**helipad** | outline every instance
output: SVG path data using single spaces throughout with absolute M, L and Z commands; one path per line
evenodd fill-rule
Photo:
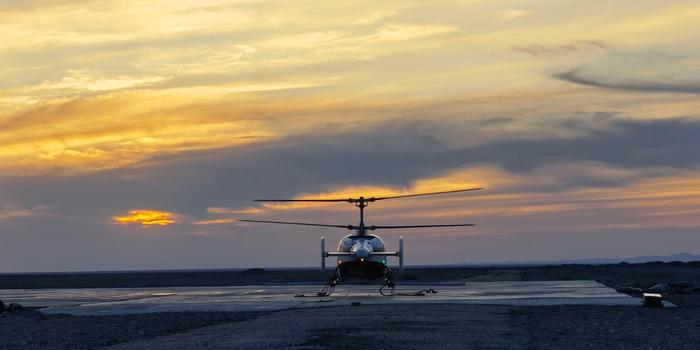
M 42 312 L 81 315 L 97 315 L 189 311 L 234 311 L 275 310 L 327 306 L 349 305 L 358 302 L 362 304 L 431 303 L 512 305 L 620 305 L 640 306 L 640 299 L 616 292 L 612 289 L 594 281 L 583 280 L 579 281 L 532 281 L 480 282 L 428 285 L 400 285 L 395 292 L 406 294 L 428 288 L 437 289 L 437 294 L 429 293 L 423 296 L 380 296 L 375 285 L 339 285 L 332 296 L 320 298 L 314 295 L 321 288 L 316 285 L 270 285 L 223 287 L 116 288 L 94 289 L 45 289 L 23 290 L 0 290 L 0 299 L 6 302 L 17 302 L 26 306 L 43 307 Z M 294 297 L 303 293 L 306 297 Z

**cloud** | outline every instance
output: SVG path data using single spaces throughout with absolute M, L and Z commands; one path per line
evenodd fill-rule
M 434 240 L 441 241 L 449 237 L 466 237 L 502 235 L 519 236 L 545 232 L 559 235 L 559 239 L 609 230 L 647 230 L 651 229 L 664 230 L 693 228 L 700 224 L 697 214 L 700 210 L 697 203 L 700 193 L 700 183 L 697 179 L 698 171 L 666 171 L 650 178 L 635 176 L 628 170 L 606 165 L 571 163 L 551 166 L 528 173 L 510 173 L 496 167 L 469 167 L 417 180 L 402 189 L 377 186 L 370 188 L 345 187 L 336 189 L 335 193 L 363 194 L 369 196 L 385 193 L 414 193 L 436 188 L 456 188 L 463 182 L 480 181 L 488 186 L 485 190 L 469 193 L 383 201 L 371 204 L 366 217 L 369 224 L 404 224 L 477 223 L 477 227 L 466 229 L 437 229 L 426 232 L 411 230 L 400 232 L 412 241 L 427 235 Z M 351 224 L 355 222 L 355 209 L 345 203 L 270 207 L 263 219 L 314 222 L 332 224 Z M 570 186 L 556 192 L 546 190 L 553 183 L 560 183 L 577 170 L 590 173 L 599 178 L 626 178 L 616 186 Z M 249 224 L 235 224 L 237 216 L 201 221 L 205 225 L 225 225 L 228 230 L 250 232 L 257 226 Z M 329 191 L 301 196 L 330 196 Z M 287 228 L 278 226 L 277 231 L 286 232 Z M 392 232 L 379 232 L 384 236 Z
M 206 209 L 207 213 L 212 214 L 258 214 L 264 212 L 265 208 L 249 207 L 241 209 L 230 208 L 220 207 L 211 207 Z
M 367 38 L 371 41 L 388 42 L 397 42 L 413 40 L 439 36 L 458 32 L 458 28 L 450 25 L 440 24 L 424 24 L 402 23 L 392 23 L 383 26 L 377 33 Z
M 157 210 L 137 209 L 135 210 L 129 210 L 128 214 L 113 216 L 112 219 L 114 223 L 123 225 L 136 223 L 140 224 L 144 227 L 153 226 L 166 226 L 174 224 L 180 220 L 179 215 L 169 212 Z
M 615 49 L 614 45 L 608 42 L 601 40 L 575 40 L 570 42 L 562 44 L 540 44 L 518 45 L 513 45 L 512 49 L 516 51 L 528 54 L 535 57 L 541 57 L 582 53 L 586 54 L 591 53 L 595 53 L 608 52 Z
M 700 82 L 690 83 L 671 83 L 659 81 L 648 81 L 632 79 L 616 79 L 613 74 L 612 78 L 605 79 L 587 76 L 579 68 L 560 73 L 553 75 L 553 78 L 580 85 L 602 88 L 620 90 L 642 92 L 679 93 L 691 93 L 693 94 L 700 93 Z
M 503 21 L 508 21 L 523 17 L 529 16 L 532 12 L 532 11 L 517 9 L 510 9 L 508 10 L 500 11 L 499 16 Z
M 447 120 L 460 120 L 474 117 L 460 115 L 467 107 L 471 113 L 488 113 L 498 100 L 508 99 L 515 103 L 521 103 L 530 96 L 543 97 L 551 94 L 523 94 L 466 99 L 434 99 L 420 100 L 405 98 L 385 100 L 369 96 L 326 97 L 322 96 L 257 95 L 242 93 L 233 93 L 235 86 L 204 87 L 181 87 L 162 91 L 144 90 L 111 92 L 107 94 L 77 98 L 52 100 L 3 116 L 4 129 L 0 130 L 0 159 L 6 166 L 0 169 L 0 173 L 88 173 L 144 164 L 157 157 L 201 150 L 230 149 L 255 144 L 273 144 L 275 140 L 288 139 L 301 135 L 341 134 L 361 124 L 377 128 L 397 128 L 390 121 L 401 117 L 409 124 L 421 120 L 423 115 L 431 115 L 436 125 L 436 131 L 454 135 L 454 139 L 463 139 L 448 127 L 441 126 Z M 277 85 L 260 82 L 247 88 L 268 89 L 308 86 L 303 83 Z M 493 130 L 465 139 L 472 143 L 488 140 Z M 507 134 L 533 133 L 522 128 Z M 546 127 L 538 127 L 535 136 L 540 138 Z M 392 140 L 397 140 L 399 135 L 391 135 Z
M 30 264 L 19 264 L 15 253 L 0 258 L 7 268 L 61 266 L 66 268 L 90 261 L 98 251 L 102 259 L 93 266 L 142 267 L 213 267 L 288 264 L 313 265 L 304 257 L 316 251 L 308 246 L 320 236 L 335 237 L 336 232 L 236 224 L 234 219 L 250 215 L 272 219 L 350 224 L 356 220 L 355 209 L 342 204 L 281 210 L 264 206 L 261 213 L 251 207 L 253 199 L 264 197 L 293 197 L 299 195 L 366 193 L 404 193 L 461 186 L 484 185 L 487 190 L 466 195 L 407 201 L 386 201 L 371 208 L 366 219 L 378 224 L 474 222 L 478 227 L 460 230 L 385 232 L 382 237 L 393 243 L 399 233 L 409 238 L 413 250 L 412 261 L 438 262 L 427 247 L 432 242 L 470 246 L 486 235 L 491 243 L 497 237 L 549 237 L 565 247 L 598 232 L 630 231 L 627 240 L 644 247 L 642 242 L 631 238 L 653 228 L 665 232 L 655 243 L 664 243 L 671 231 L 686 230 L 697 220 L 697 177 L 700 122 L 686 119 L 647 121 L 608 118 L 589 123 L 574 117 L 556 127 L 576 130 L 570 135 L 511 140 L 506 131 L 514 121 L 502 120 L 499 129 L 503 136 L 472 145 L 455 145 L 445 141 L 451 130 L 468 139 L 483 132 L 477 121 L 462 124 L 460 129 L 411 122 L 387 122 L 325 133 L 289 136 L 255 147 L 229 148 L 160 156 L 138 167 L 127 167 L 96 173 L 61 176 L 44 175 L 0 177 L 0 196 L 8 203 L 21 203 L 26 209 L 40 204 L 55 208 L 61 218 L 37 218 L 19 225 L 12 220 L 2 221 L 3 232 L 14 233 L 3 240 L 8 251 L 27 244 L 46 254 Z M 135 218 L 132 225 L 104 225 L 104 217 L 133 217 L 122 208 L 151 208 L 180 216 L 178 222 L 145 236 L 137 232 L 143 224 Z M 71 254 L 71 245 L 49 244 L 55 240 L 88 246 L 93 255 Z M 463 249 L 440 257 L 445 263 L 465 258 Z M 489 245 L 491 261 L 510 256 Z M 190 251 L 189 261 L 180 263 L 167 257 Z M 131 249 L 135 260 L 119 259 L 119 250 Z M 261 249 L 271 252 L 277 260 L 271 261 L 259 256 Z M 693 241 L 679 233 L 675 244 L 688 244 Z M 615 235 L 606 238 L 601 234 L 601 242 L 609 242 Z
M 640 92 L 695 85 L 698 51 L 695 24 L 698 4 L 614 2 L 602 12 L 593 2 L 508 4 L 480 1 L 392 2 L 375 11 L 369 1 L 338 3 L 323 2 L 207 1 L 177 3 L 124 0 L 116 2 L 39 1 L 0 5 L 0 125 L 0 213 L 0 265 L 5 269 L 78 268 L 209 267 L 315 263 L 317 231 L 227 224 L 237 216 L 269 216 L 280 206 L 253 207 L 252 199 L 269 196 L 345 195 L 356 192 L 403 193 L 485 182 L 489 194 L 426 200 L 422 211 L 417 201 L 388 203 L 372 208 L 368 221 L 481 220 L 474 230 L 407 233 L 415 240 L 415 262 L 462 259 L 465 254 L 490 255 L 585 254 L 578 247 L 589 242 L 589 252 L 614 241 L 617 249 L 670 249 L 699 243 L 687 226 L 698 205 L 692 203 L 693 178 L 697 176 L 700 103 L 694 94 L 644 94 Z M 129 217 L 128 208 L 151 208 L 179 215 L 179 222 L 142 234 L 141 223 L 114 225 L 111 216 Z M 275 211 L 273 216 L 353 222 L 356 215 L 338 207 L 297 207 Z M 594 246 L 586 234 L 604 228 L 619 240 L 600 234 Z M 665 235 L 642 235 L 637 223 L 650 225 Z M 550 253 L 527 243 L 544 237 Z M 565 72 L 554 81 L 542 72 Z M 434 235 L 442 235 L 447 241 L 435 245 Z M 36 254 L 26 258 L 27 246 Z M 682 218 L 675 227 L 670 217 Z
M 237 219 L 209 219 L 205 220 L 196 220 L 191 223 L 194 225 L 227 225 L 232 224 L 237 222 Z
M 442 154 L 438 163 L 462 162 L 467 163 L 487 163 L 498 164 L 513 172 L 520 173 L 551 165 L 574 162 L 596 162 L 631 169 L 649 167 L 663 167 L 687 169 L 700 166 L 700 156 L 693 150 L 700 145 L 700 123 L 696 119 L 674 119 L 650 121 L 626 120 L 612 120 L 606 123 L 600 121 L 596 127 L 580 129 L 576 122 L 572 126 L 583 133 L 579 135 L 555 138 L 502 140 L 473 147 L 469 147 Z M 584 176 L 579 178 L 574 171 L 566 186 L 603 184 L 594 178 Z M 608 184 L 614 185 L 619 182 L 613 181 Z
M 273 136 L 274 132 L 268 128 L 263 128 L 259 119 L 245 115 L 250 108 L 250 101 L 245 98 L 229 98 L 224 104 L 212 97 L 198 96 L 193 93 L 169 94 L 141 91 L 120 93 L 45 103 L 7 117 L 3 120 L 4 128 L 0 132 L 0 159 L 6 165 L 1 172 L 16 171 L 35 173 L 49 170 L 69 173 L 98 171 L 136 164 L 157 154 L 182 152 L 188 150 L 219 148 L 250 143 Z M 180 99 L 172 99 L 177 94 Z
M 25 208 L 13 205 L 4 205 L 0 204 L 0 221 L 9 220 L 34 216 L 40 213 L 44 212 L 45 208 L 41 207 Z
M 86 72 L 80 71 L 75 71 L 57 81 L 45 81 L 37 86 L 31 88 L 28 92 L 47 91 L 64 90 L 97 92 L 147 86 L 162 81 L 166 78 L 160 76 L 150 77 L 139 77 L 119 76 L 110 78 L 98 77 L 93 76 Z
M 55 178 L 50 175 L 2 177 L 0 195 L 33 205 L 48 205 L 79 213 L 98 208 L 120 210 L 124 207 L 161 207 L 167 202 L 170 210 L 199 218 L 207 216 L 207 208 L 227 208 L 234 210 L 250 207 L 253 199 L 265 197 L 291 197 L 307 193 L 333 193 L 337 190 L 356 187 L 353 191 L 365 190 L 357 186 L 375 186 L 403 193 L 418 179 L 432 178 L 453 169 L 486 165 L 495 166 L 514 174 L 525 174 L 550 169 L 552 174 L 561 174 L 555 180 L 523 185 L 537 191 L 552 192 L 579 187 L 615 187 L 639 179 L 700 166 L 700 122 L 686 119 L 647 121 L 613 119 L 596 123 L 563 123 L 560 127 L 575 130 L 572 135 L 523 138 L 504 132 L 501 136 L 473 145 L 451 145 L 446 139 L 452 131 L 467 140 L 485 132 L 475 124 L 465 124 L 459 129 L 450 124 L 443 128 L 416 123 L 381 123 L 369 128 L 365 124 L 359 129 L 296 135 L 269 141 L 256 147 L 236 147 L 159 156 L 140 166 Z M 482 184 L 477 181 L 469 183 L 454 179 L 443 184 L 472 186 Z M 495 174 L 485 174 L 475 179 L 496 179 Z
M 397 13 L 395 11 L 387 10 L 379 10 L 371 12 L 367 15 L 352 22 L 352 24 L 359 25 L 369 25 L 374 24 L 392 16 L 393 16 Z

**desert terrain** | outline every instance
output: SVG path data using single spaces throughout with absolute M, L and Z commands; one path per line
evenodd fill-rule
M 353 348 L 374 349 L 466 349 L 696 349 L 700 339 L 700 288 L 700 262 L 635 264 L 484 267 L 442 267 L 409 269 L 401 276 L 403 281 L 426 283 L 453 282 L 593 280 L 638 297 L 641 291 L 650 289 L 661 292 L 665 299 L 677 306 L 657 309 L 629 306 L 568 305 L 554 306 L 464 305 L 366 305 L 256 312 L 185 312 L 98 316 L 46 315 L 34 308 L 7 311 L 0 318 L 0 349 L 174 349 L 207 348 L 269 349 L 276 348 L 313 349 Z M 270 283 L 306 283 L 321 280 L 317 270 L 248 270 L 40 274 L 0 274 L 0 289 L 160 287 L 173 286 L 219 286 Z

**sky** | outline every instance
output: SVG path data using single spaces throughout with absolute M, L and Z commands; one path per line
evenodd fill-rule
M 255 198 L 324 198 L 389 195 L 483 187 L 479 192 L 378 202 L 368 208 L 367 223 L 376 225 L 474 223 L 475 227 L 378 231 L 390 250 L 396 248 L 400 234 L 406 239 L 406 264 L 449 264 L 700 253 L 700 4 L 696 1 L 506 1 L 452 0 L 420 1 L 140 1 L 0 1 L 0 272 L 319 266 L 318 238 L 325 236 L 331 247 L 347 230 L 240 223 L 235 219 L 288 220 L 356 225 L 358 211 L 348 204 L 257 204 Z

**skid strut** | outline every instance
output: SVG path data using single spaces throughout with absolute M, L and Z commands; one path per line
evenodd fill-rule
M 337 284 L 340 278 L 340 271 L 339 267 L 336 267 L 333 274 L 323 287 L 320 292 L 316 293 L 318 297 L 326 297 L 331 295 L 334 291 L 335 287 Z
M 391 269 L 385 266 L 384 275 L 384 284 L 380 287 L 379 291 L 381 295 L 386 296 L 394 296 L 395 288 L 395 281 L 393 275 L 393 273 Z M 391 292 L 385 294 L 384 289 L 389 287 L 390 291 Z

